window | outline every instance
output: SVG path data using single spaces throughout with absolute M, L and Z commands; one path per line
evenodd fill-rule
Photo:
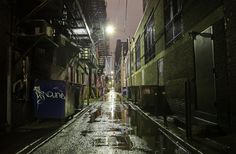
M 73 83 L 74 81 L 74 70 L 73 66 L 69 67 L 71 68 L 70 74 L 71 72 L 70 78 L 71 76 L 70 81 L 71 82 Z
M 149 62 L 153 57 L 154 59 L 155 53 L 155 42 L 154 44 L 155 38 L 155 33 L 154 22 L 154 18 L 153 14 L 152 14 L 147 23 L 146 23 L 144 35 L 145 35 L 144 44 L 145 42 L 145 63 Z
M 76 69 L 75 76 L 75 83 L 79 83 L 79 71 L 80 70 Z
M 164 62 L 162 57 L 161 59 L 159 59 L 157 63 L 158 65 L 158 84 L 159 86 L 163 86 L 164 84 Z
M 130 73 L 131 75 L 130 70 L 130 55 L 127 55 L 126 68 L 127 72 L 125 73 L 127 73 L 127 77 L 130 77 Z
M 131 64 L 130 69 L 130 74 L 133 74 L 134 68 L 134 54 L 133 56 L 134 50 L 132 50 L 130 54 L 130 66 Z
M 182 0 L 166 0 L 165 7 L 165 39 L 167 47 L 170 43 L 171 43 L 181 34 L 183 30 L 181 14 L 182 10 Z
M 83 84 L 85 84 L 85 80 L 84 73 L 82 73 L 81 76 L 81 84 L 85 85 Z
M 136 42 L 135 44 L 136 58 L 136 70 L 137 70 L 141 67 L 140 58 L 140 37 L 139 37 Z

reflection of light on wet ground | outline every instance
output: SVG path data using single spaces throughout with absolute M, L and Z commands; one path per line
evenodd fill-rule
M 144 120 L 137 119 L 138 117 L 137 113 L 131 109 L 128 105 L 116 100 L 119 95 L 118 95 L 113 89 L 106 96 L 106 101 L 97 102 L 97 103 L 93 105 L 89 112 L 78 118 L 74 124 L 68 127 L 66 131 L 61 132 L 58 136 L 51 140 L 41 148 L 36 153 L 78 153 L 102 153 L 106 154 L 113 153 L 131 153 L 135 154 L 148 153 L 153 153 L 147 145 L 146 139 L 152 143 L 151 147 L 155 147 L 155 135 L 149 133 L 151 132 L 155 132 L 151 126 L 148 126 Z
M 133 143 L 135 140 L 131 141 L 130 136 L 134 131 L 133 130 L 131 126 L 131 122 L 129 114 L 129 106 L 120 102 L 118 102 L 116 98 L 120 96 L 113 90 L 111 90 L 106 96 L 107 100 L 106 102 L 102 102 L 97 106 L 96 111 L 90 112 L 91 116 L 90 123 L 91 123 L 89 129 L 86 130 L 83 134 L 87 133 L 87 136 L 92 136 L 94 137 L 94 141 L 93 145 L 97 147 L 105 147 L 107 146 L 116 149 L 128 150 L 132 150 L 133 148 Z M 135 145 L 135 148 L 139 147 L 138 149 L 142 151 L 148 151 L 150 150 L 146 145 L 145 141 L 141 142 L 137 142 Z M 142 143 L 142 145 L 138 146 L 136 146 L 140 144 L 138 143 Z M 134 139 L 134 137 L 131 138 Z
M 111 109 L 111 119 L 113 120 L 114 119 L 115 109 L 115 93 L 113 89 L 110 93 L 110 100 L 108 100 L 112 103 L 110 103 Z

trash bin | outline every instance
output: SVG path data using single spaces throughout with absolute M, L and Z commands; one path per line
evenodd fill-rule
M 35 80 L 33 85 L 32 94 L 32 101 L 34 105 L 34 110 L 36 118 L 41 119 L 64 119 L 69 116 L 70 116 L 75 113 L 74 112 L 75 104 L 74 106 L 75 100 L 75 91 L 72 85 L 71 84 L 64 81 L 56 80 Z

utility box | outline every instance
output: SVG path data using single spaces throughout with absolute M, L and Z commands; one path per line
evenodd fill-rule
M 32 99 L 33 101 L 35 114 L 36 118 L 41 119 L 65 119 L 65 118 L 74 114 L 75 110 L 75 104 L 74 106 L 75 100 L 75 91 L 72 85 L 64 81 L 52 80 L 36 80 L 35 79 L 34 84 L 32 91 Z

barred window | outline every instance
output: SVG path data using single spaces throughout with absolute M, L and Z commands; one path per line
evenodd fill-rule
M 181 11 L 182 13 L 182 0 L 166 0 L 165 3 L 165 38 L 166 44 L 167 46 L 173 42 L 183 31 L 182 20 Z
M 145 36 L 144 41 L 145 39 L 144 43 L 145 47 L 145 63 L 149 62 L 151 59 L 155 57 L 155 33 L 154 22 L 154 18 L 153 14 L 152 14 L 149 19 L 147 23 L 146 23 L 144 35 Z
M 137 70 L 141 67 L 140 58 L 140 37 L 139 37 L 136 42 L 135 44 L 136 58 L 136 70 Z

